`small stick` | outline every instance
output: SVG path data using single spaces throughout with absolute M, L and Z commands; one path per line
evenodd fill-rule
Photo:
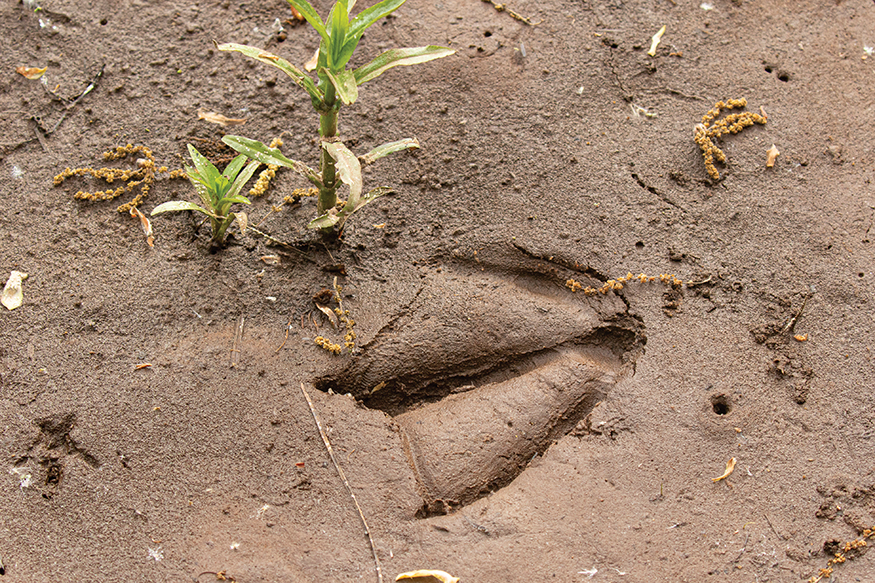
M 248 231 L 252 231 L 265 238 L 269 241 L 275 244 L 286 248 L 298 254 L 313 263 L 318 263 L 317 261 L 311 258 L 305 253 L 293 246 L 293 245 L 275 238 L 268 234 L 261 231 L 255 227 L 250 225 L 247 229 Z
M 738 561 L 742 556 L 746 550 L 746 546 L 748 542 L 750 534 L 747 534 L 743 546 L 739 554 L 732 562 L 733 564 L 738 562 Z
M 686 286 L 689 287 L 687 288 L 705 284 L 711 282 L 713 276 L 709 275 L 705 280 L 697 281 L 690 281 L 686 282 Z
M 231 368 L 237 368 L 239 355 L 238 344 L 242 339 L 245 317 L 241 315 L 240 321 L 236 329 L 230 356 L 230 364 Z
M 772 523 L 768 515 L 764 513 L 764 516 L 767 522 L 775 534 L 782 540 L 786 540 L 786 538 L 778 532 Z
M 376 547 L 364 515 L 362 510 L 350 485 L 336 458 L 335 454 L 328 438 L 323 429 L 312 401 L 302 382 L 301 385 L 301 390 L 307 401 L 313 417 L 316 423 L 319 432 L 337 472 L 341 478 L 356 507 L 371 548 L 375 564 L 378 581 L 378 583 L 383 583 L 382 570 Z
M 291 326 L 292 317 L 290 317 L 290 319 L 288 323 L 286 328 L 285 337 L 281 345 L 276 349 L 275 353 L 278 353 L 285 345 L 288 339 L 289 334 Z
M 812 296 L 812 292 L 810 289 L 805 297 L 801 306 L 795 314 L 787 323 L 783 328 L 782 332 L 792 331 L 798 319 L 801 315 L 805 307 L 808 300 Z

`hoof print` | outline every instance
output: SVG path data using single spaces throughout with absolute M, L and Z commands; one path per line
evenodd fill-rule
M 580 280 L 581 274 L 545 260 L 539 260 L 511 251 L 487 253 L 480 252 L 474 261 L 455 260 L 432 273 L 412 306 L 383 330 L 345 368 L 315 381 L 317 388 L 351 394 L 368 406 L 392 415 L 401 431 L 405 452 L 416 477 L 423 504 L 420 517 L 448 512 L 507 485 L 555 440 L 570 432 L 634 365 L 634 360 L 645 341 L 641 321 L 630 315 L 622 298 L 613 294 L 589 298 L 569 292 L 563 284 L 572 275 Z

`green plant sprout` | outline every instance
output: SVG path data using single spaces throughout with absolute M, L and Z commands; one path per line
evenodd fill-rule
M 226 232 L 231 223 L 236 220 L 246 223 L 246 214 L 229 212 L 233 204 L 251 204 L 247 198 L 239 194 L 245 184 L 252 176 L 261 163 L 254 159 L 246 166 L 247 156 L 240 154 L 231 161 L 222 173 L 192 145 L 188 143 L 188 149 L 195 168 L 185 167 L 186 174 L 194 186 L 205 207 L 186 201 L 170 201 L 159 205 L 151 212 L 151 216 L 174 211 L 197 211 L 210 218 L 212 229 L 211 247 L 218 247 L 223 244 Z
M 410 138 L 384 144 L 357 158 L 338 138 L 338 113 L 342 105 L 351 105 L 358 98 L 358 87 L 396 66 L 419 64 L 454 54 L 454 50 L 438 46 L 392 49 L 386 51 L 368 63 L 353 70 L 346 67 L 366 29 L 399 8 L 406 0 L 383 0 L 353 17 L 349 17 L 356 0 L 336 0 L 325 23 L 307 0 L 287 0 L 321 36 L 316 62 L 317 82 L 285 59 L 254 47 L 230 43 L 216 46 L 219 50 L 237 52 L 280 69 L 309 94 L 313 106 L 320 116 L 319 132 L 321 137 L 320 166 L 318 171 L 300 162 L 287 158 L 278 150 L 255 140 L 237 136 L 224 136 L 223 141 L 235 150 L 257 161 L 289 168 L 307 178 L 318 189 L 317 216 L 308 226 L 328 232 L 341 229 L 348 217 L 368 203 L 392 190 L 383 186 L 363 194 L 361 163 L 369 163 L 395 152 L 419 147 L 417 140 Z M 342 183 L 349 186 L 349 196 L 345 203 L 338 205 L 337 190 Z

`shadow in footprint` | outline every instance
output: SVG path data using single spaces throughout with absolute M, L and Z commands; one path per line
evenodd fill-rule
M 368 406 L 391 414 L 400 428 L 407 458 L 414 472 L 424 504 L 419 516 L 448 512 L 508 484 L 522 472 L 534 456 L 544 452 L 554 440 L 568 433 L 634 365 L 634 359 L 645 341 L 642 322 L 629 314 L 627 304 L 617 295 L 590 297 L 574 294 L 563 285 L 569 278 L 586 279 L 580 272 L 526 255 L 514 248 L 493 248 L 469 258 L 456 257 L 431 273 L 419 295 L 407 311 L 381 330 L 345 368 L 314 381 L 317 388 L 351 394 Z

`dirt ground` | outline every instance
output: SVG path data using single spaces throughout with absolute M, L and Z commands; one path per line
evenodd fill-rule
M 155 248 L 148 247 L 138 220 L 115 209 L 134 195 L 103 202 L 76 200 L 74 194 L 108 187 L 89 177 L 52 184 L 64 167 L 132 167 L 132 159 L 104 164 L 101 153 L 129 143 L 149 147 L 157 164 L 180 168 L 189 142 L 218 161 L 225 131 L 267 141 L 282 134 L 285 154 L 315 165 L 317 122 L 307 95 L 272 68 L 213 48 L 215 41 L 253 44 L 302 65 L 318 46 L 315 32 L 294 22 L 285 1 L 7 0 L 1 4 L 0 270 L 27 272 L 21 308 L 0 311 L 0 581 L 212 581 L 372 581 L 376 563 L 358 513 L 324 445 L 301 387 L 305 387 L 369 526 L 385 580 L 414 569 L 442 569 L 466 582 L 794 582 L 816 577 L 837 551 L 849 559 L 834 566 L 832 581 L 875 581 L 873 554 L 841 547 L 875 525 L 875 412 L 873 405 L 875 106 L 875 4 L 862 0 L 546 0 L 509 3 L 530 25 L 480 0 L 412 0 L 366 33 L 353 63 L 362 64 L 387 48 L 436 44 L 457 49 L 452 57 L 388 72 L 361 89 L 358 103 L 341 110 L 340 135 L 355 152 L 414 135 L 423 147 L 382 160 L 365 170 L 366 188 L 386 184 L 397 191 L 358 212 L 339 240 L 324 240 L 304 228 L 316 208 L 311 198 L 270 211 L 304 181 L 281 170 L 267 194 L 248 207 L 251 225 L 293 246 L 277 246 L 251 230 L 210 254 L 207 229 L 185 213 L 154 217 Z M 707 174 L 693 129 L 718 100 L 742 98 L 768 121 L 716 140 L 727 158 L 716 181 Z M 341 340 L 313 300 L 336 279 L 358 336 L 355 354 L 331 355 L 313 343 L 316 335 Z M 189 183 L 158 174 L 140 209 L 195 195 Z M 622 289 L 590 296 L 565 286 L 569 279 L 596 288 L 627 274 L 674 274 L 681 284 L 627 281 Z M 199 109 L 247 121 L 226 129 L 197 118 Z M 43 83 L 15 73 L 18 66 L 48 67 Z M 769 169 L 766 152 L 774 143 L 781 154 Z M 665 25 L 665 34 L 651 57 L 651 38 Z M 737 461 L 733 474 L 717 482 L 731 458 Z

